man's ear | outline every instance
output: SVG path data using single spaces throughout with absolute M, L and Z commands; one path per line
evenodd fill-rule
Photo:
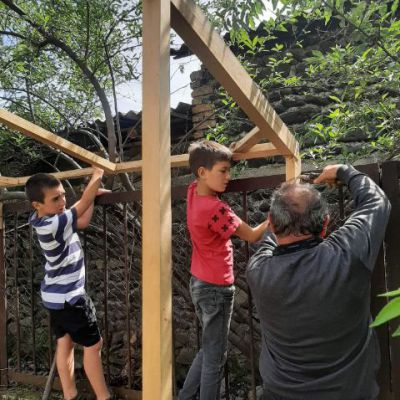
M 330 219 L 329 215 L 326 215 L 323 221 L 323 226 L 322 230 L 320 234 L 320 237 L 323 238 L 326 236 L 327 228 L 330 221 Z
M 268 218 L 267 218 L 269 222 L 269 227 L 272 232 L 275 233 L 275 228 L 273 223 L 271 214 L 269 212 L 268 214 Z

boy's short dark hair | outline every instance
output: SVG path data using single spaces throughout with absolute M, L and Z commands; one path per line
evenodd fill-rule
M 232 153 L 230 149 L 223 145 L 219 143 L 207 140 L 203 140 L 191 144 L 188 149 L 189 155 L 189 165 L 191 170 L 196 177 L 198 177 L 198 169 L 201 167 L 211 170 L 214 165 L 218 162 L 222 161 L 226 161 L 231 162 L 232 158 Z
M 62 183 L 59 179 L 50 174 L 44 173 L 37 173 L 29 178 L 25 185 L 25 192 L 27 197 L 30 202 L 36 201 L 42 203 L 44 202 L 44 190 L 53 188 L 57 187 Z

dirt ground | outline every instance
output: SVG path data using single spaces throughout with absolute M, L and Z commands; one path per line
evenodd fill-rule
M 42 397 L 43 389 L 35 387 L 30 387 L 13 384 L 6 388 L 0 387 L 0 400 L 40 400 Z M 63 398 L 61 392 L 56 391 L 52 391 L 50 398 L 53 400 L 60 400 Z

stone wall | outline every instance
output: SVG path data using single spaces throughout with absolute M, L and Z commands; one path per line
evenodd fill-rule
M 312 82 L 308 85 L 274 86 L 264 93 L 268 100 L 284 122 L 299 141 L 302 149 L 308 148 L 322 144 L 323 140 L 315 136 L 310 135 L 306 128 L 306 123 L 315 117 L 320 115 L 327 116 L 335 102 L 330 96 L 341 98 L 348 88 L 346 81 L 321 79 Z M 308 21 L 300 19 L 296 25 L 287 25 L 287 32 L 272 32 L 273 39 L 266 41 L 263 47 L 257 51 L 249 62 L 262 67 L 266 66 L 269 57 L 282 58 L 290 54 L 291 62 L 279 65 L 279 70 L 285 77 L 298 76 L 304 75 L 306 66 L 305 59 L 311 56 L 315 50 L 325 53 L 331 48 L 337 45 L 345 45 L 348 41 L 348 37 L 344 36 L 337 22 L 334 17 L 326 27 L 324 21 Z M 199 71 L 192 72 L 191 76 L 193 119 L 193 139 L 204 138 L 210 128 L 215 127 L 218 122 L 218 110 L 220 106 L 219 85 L 203 65 Z M 340 142 L 346 143 L 349 152 L 357 151 L 375 138 L 360 129 L 356 129 L 340 138 Z M 365 85 L 365 97 L 381 96 L 385 93 L 400 104 L 400 93 L 390 88 L 382 88 L 379 81 L 370 79 Z M 238 124 L 238 129 L 225 132 L 232 142 L 238 140 L 251 130 L 252 126 L 250 120 L 248 124 Z M 261 79 L 269 74 L 268 68 L 264 68 L 257 78 Z M 272 50 L 278 43 L 283 45 L 282 50 L 278 52 Z M 256 34 L 266 36 L 261 25 Z M 242 55 L 240 49 L 232 48 L 233 52 L 238 55 Z M 242 120 L 246 120 L 247 116 L 241 113 Z M 302 47 L 298 46 L 297 41 L 301 42 Z M 345 97 L 343 101 L 352 101 Z

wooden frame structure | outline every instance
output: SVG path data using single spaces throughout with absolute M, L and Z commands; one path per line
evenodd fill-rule
M 143 107 L 142 160 L 114 163 L 90 152 L 5 110 L 0 110 L 0 122 L 11 128 L 87 163 L 104 169 L 107 173 L 114 174 L 125 172 L 142 171 L 143 189 L 143 249 L 142 253 L 143 283 L 143 369 L 143 386 L 142 391 L 144 400 L 172 400 L 172 359 L 171 246 L 171 179 L 170 168 L 188 165 L 188 154 L 170 156 L 169 51 L 169 37 L 171 27 L 177 32 L 213 75 L 230 94 L 256 126 L 235 146 L 233 159 L 238 160 L 283 155 L 286 161 L 286 180 L 296 179 L 300 173 L 301 164 L 297 142 L 257 86 L 219 35 L 213 28 L 199 7 L 191 0 L 144 0 L 143 17 Z M 53 174 L 61 179 L 72 179 L 92 174 L 92 167 Z M 0 187 L 23 186 L 28 177 L 16 178 L 0 176 Z M 268 143 L 258 143 L 263 139 L 268 139 Z

